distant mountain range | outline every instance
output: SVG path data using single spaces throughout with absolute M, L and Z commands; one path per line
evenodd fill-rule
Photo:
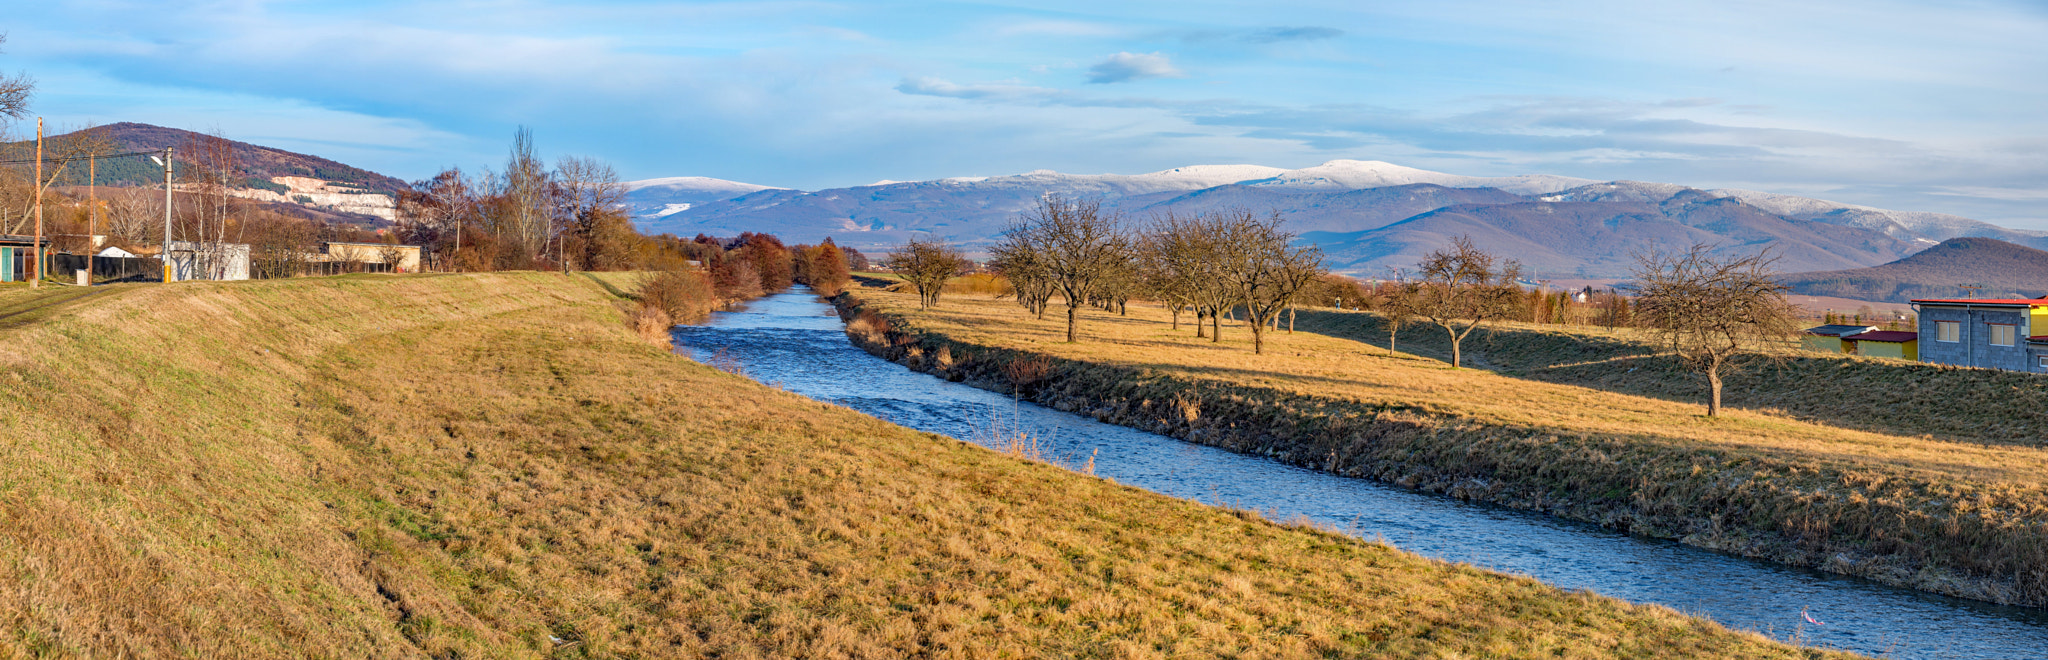
M 972 250 L 985 246 L 1047 193 L 1096 199 L 1136 220 L 1163 212 L 1191 213 L 1235 207 L 1280 212 L 1305 241 L 1324 247 L 1334 270 L 1370 276 L 1413 265 L 1422 255 L 1459 235 L 1469 235 L 1481 247 L 1519 260 L 1540 276 L 1593 278 L 1625 277 L 1641 251 L 1682 249 L 1695 243 L 1715 244 L 1732 253 L 1774 246 L 1786 271 L 1844 270 L 1889 263 L 1950 238 L 1974 235 L 2048 248 L 2048 233 L 2014 230 L 1956 216 L 1887 210 L 1808 198 L 1735 189 L 1703 190 L 1672 184 L 1590 180 L 1556 176 L 1468 177 L 1372 161 L 1339 160 L 1296 171 L 1251 165 L 1194 166 L 1138 175 L 1075 175 L 1042 170 L 1014 176 L 953 178 L 804 191 L 701 178 L 660 179 L 634 183 L 628 199 L 643 230 L 681 235 L 768 232 L 807 243 L 828 237 L 865 250 L 887 248 L 915 235 L 940 237 Z
M 1915 299 L 1940 298 L 2032 298 L 2048 293 L 2048 252 L 1990 238 L 1968 237 L 1951 239 L 1902 259 L 1874 267 L 1828 271 L 1795 273 L 1779 278 L 1797 294 L 1900 303 Z M 1963 289 L 1962 285 L 1979 286 L 1983 289 Z

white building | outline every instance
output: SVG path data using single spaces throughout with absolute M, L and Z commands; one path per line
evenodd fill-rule
M 197 243 L 185 241 L 173 241 L 168 246 L 168 258 L 173 270 L 172 281 L 200 280 L 249 280 L 251 261 L 251 253 L 249 244 L 207 243 Z

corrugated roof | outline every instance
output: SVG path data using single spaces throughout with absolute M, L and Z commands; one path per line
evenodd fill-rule
M 2016 306 L 2020 305 L 2037 306 L 2048 306 L 2048 299 L 1913 299 L 1910 303 L 1921 304 L 1966 304 Z
M 1872 331 L 1844 338 L 1845 340 L 1862 341 L 1892 342 L 1896 343 L 1917 340 L 1919 333 L 1910 331 Z
M 1874 330 L 1876 326 L 1832 324 L 1808 329 L 1804 332 L 1810 334 L 1841 337 L 1840 336 Z

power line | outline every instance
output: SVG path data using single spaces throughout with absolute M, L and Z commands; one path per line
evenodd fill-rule
M 12 159 L 0 160 L 0 164 L 26 164 L 38 162 L 65 162 L 83 159 L 94 156 L 88 155 L 81 155 L 72 157 L 55 157 Z M 95 156 L 101 159 L 140 156 L 159 156 L 164 152 L 161 150 L 144 151 L 101 155 Z

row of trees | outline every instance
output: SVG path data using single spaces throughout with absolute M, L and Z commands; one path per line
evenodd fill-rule
M 1011 227 L 991 250 L 991 266 L 1010 281 L 1017 302 L 1041 320 L 1055 294 L 1067 303 L 1067 341 L 1078 340 L 1078 308 L 1087 303 L 1118 313 L 1131 296 L 1156 300 L 1168 309 L 1177 330 L 1182 311 L 1194 311 L 1196 334 L 1220 341 L 1221 319 L 1238 311 L 1254 334 L 1254 352 L 1263 352 L 1263 333 L 1296 304 L 1336 304 L 1376 310 L 1385 319 L 1391 351 L 1402 326 L 1424 321 L 1445 331 L 1453 366 L 1462 366 L 1462 342 L 1481 326 L 1505 319 L 1562 323 L 1574 306 L 1568 295 L 1529 290 L 1520 284 L 1521 265 L 1478 248 L 1468 237 L 1459 237 L 1422 258 L 1412 280 L 1367 286 L 1323 271 L 1316 248 L 1292 246 L 1294 236 L 1281 228 L 1281 218 L 1236 210 L 1185 217 L 1166 214 L 1136 232 L 1094 203 L 1047 196 L 1036 209 Z M 1641 254 L 1635 276 L 1640 288 L 1633 300 L 1610 292 L 1588 297 L 1588 319 L 1609 327 L 1636 327 L 1653 331 L 1678 359 L 1706 376 L 1710 389 L 1708 415 L 1719 415 L 1724 371 L 1738 359 L 1795 332 L 1798 315 L 1776 280 L 1769 252 L 1719 259 L 1711 246 L 1698 245 L 1682 252 Z M 941 241 L 913 240 L 890 255 L 890 264 L 919 292 L 921 306 L 935 306 L 947 280 L 967 269 L 967 261 Z
M 1276 326 L 1280 314 L 1302 300 L 1325 273 L 1318 248 L 1293 246 L 1294 235 L 1282 229 L 1279 215 L 1260 216 L 1243 209 L 1189 216 L 1166 215 L 1135 229 L 1118 215 L 1104 212 L 1097 202 L 1049 195 L 1031 212 L 1012 225 L 992 249 L 990 266 L 1009 281 L 1017 302 L 1041 320 L 1055 295 L 1065 303 L 1067 342 L 1080 340 L 1080 308 L 1091 305 L 1121 315 L 1132 298 L 1156 298 L 1172 310 L 1175 330 L 1182 312 L 1194 311 L 1197 335 L 1220 339 L 1222 318 L 1241 309 L 1254 337 L 1254 351 L 1262 353 L 1266 330 Z M 940 241 L 914 239 L 890 254 L 888 264 L 917 290 L 923 307 L 937 305 L 946 280 L 963 271 L 969 264 L 956 250 Z

